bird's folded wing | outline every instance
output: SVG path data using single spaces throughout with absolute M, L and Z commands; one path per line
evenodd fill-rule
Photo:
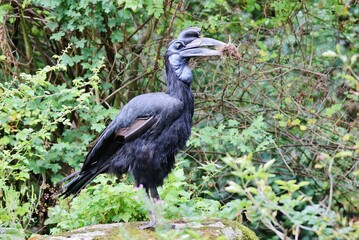
M 135 139 L 144 133 L 154 125 L 157 121 L 155 117 L 154 116 L 151 116 L 147 117 L 142 117 L 138 118 L 129 126 L 125 128 L 121 128 L 116 131 L 115 136 L 116 141 L 121 142 L 127 142 L 131 141 Z

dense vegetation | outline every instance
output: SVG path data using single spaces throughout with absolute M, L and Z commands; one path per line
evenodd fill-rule
M 227 0 L 216 1 L 198 0 L 191 1 L 65 0 L 1 1 L 0 8 L 0 225 L 3 235 L 11 239 L 36 233 L 52 233 L 97 223 L 146 220 L 143 191 L 134 191 L 131 182 L 127 177 L 120 182 L 111 176 L 100 176 L 72 202 L 52 197 L 58 181 L 75 169 L 79 169 L 87 151 L 96 138 L 124 104 L 136 94 L 165 90 L 165 77 L 163 69 L 163 55 L 168 42 L 186 26 L 201 26 L 204 35 L 231 42 L 237 45 L 241 58 L 193 62 L 195 82 L 193 86 L 196 102 L 193 134 L 187 148 L 177 157 L 178 165 L 160 192 L 165 202 L 158 207 L 164 209 L 166 219 L 189 218 L 193 221 L 214 216 L 236 220 L 244 223 L 265 239 L 355 239 L 359 234 L 358 214 L 359 188 L 359 118 L 359 9 L 356 1 L 320 0 L 307 1 Z

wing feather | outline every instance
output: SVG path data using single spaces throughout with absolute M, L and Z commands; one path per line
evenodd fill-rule
M 153 126 L 157 121 L 155 117 L 153 116 L 149 116 L 151 117 L 140 117 L 135 120 L 131 125 L 125 128 L 121 128 L 115 132 L 115 139 L 118 141 L 125 143 L 133 140 L 140 136 Z
M 138 96 L 131 100 L 116 117 L 106 128 L 98 138 L 93 146 L 90 150 L 79 173 L 74 175 L 72 180 L 61 189 L 62 194 L 66 196 L 79 193 L 89 182 L 99 174 L 106 172 L 111 163 L 110 158 L 125 144 L 130 144 L 130 142 L 140 137 L 148 131 L 151 131 L 149 140 L 153 140 L 162 132 L 164 128 L 171 126 L 175 120 L 179 117 L 183 110 L 183 102 L 164 93 L 151 93 Z

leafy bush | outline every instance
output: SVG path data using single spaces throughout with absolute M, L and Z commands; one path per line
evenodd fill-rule
M 176 168 L 166 180 L 164 186 L 158 190 L 162 200 L 157 202 L 155 206 L 151 206 L 151 202 L 149 201 L 143 188 L 135 189 L 132 184 L 125 180 L 120 182 L 114 177 L 108 176 L 99 176 L 94 181 L 95 184 L 83 190 L 79 196 L 71 200 L 67 199 L 60 200 L 58 205 L 49 210 L 49 217 L 46 221 L 46 225 L 52 225 L 51 230 L 52 233 L 57 233 L 65 230 L 69 230 L 93 224 L 103 223 L 137 221 L 146 221 L 148 209 L 153 208 L 155 209 L 160 221 L 163 221 L 163 217 L 170 219 L 191 218 L 192 220 L 211 217 L 212 216 L 219 216 L 219 210 L 220 206 L 219 202 L 213 200 L 198 198 L 191 198 L 192 194 L 185 190 L 191 187 L 186 181 L 186 177 L 182 168 Z
M 226 190 L 232 193 L 236 193 L 244 197 L 234 200 L 226 205 L 224 212 L 230 213 L 226 216 L 236 217 L 243 211 L 252 224 L 260 223 L 273 232 L 281 239 L 288 237 L 293 237 L 298 238 L 302 232 L 307 232 L 306 236 L 317 237 L 320 239 L 353 239 L 359 234 L 359 228 L 355 225 L 349 226 L 341 225 L 342 217 L 330 208 L 332 207 L 319 203 L 314 203 L 311 196 L 303 192 L 304 187 L 311 183 L 305 181 L 297 182 L 296 180 L 284 181 L 277 177 L 269 171 L 275 160 L 268 161 L 267 163 L 256 168 L 252 162 L 252 155 L 248 155 L 240 158 L 235 158 L 229 157 L 223 158 L 224 162 L 233 169 L 232 174 L 236 176 L 241 180 L 239 184 L 231 180 Z
M 348 221 L 348 217 L 343 214 L 345 208 L 338 209 L 337 202 L 339 197 L 330 192 L 334 187 L 335 182 L 329 182 L 330 185 L 323 185 L 323 182 L 307 177 L 289 177 L 285 175 L 278 174 L 278 160 L 270 159 L 273 154 L 269 154 L 270 150 L 277 145 L 274 136 L 268 134 L 269 127 L 262 116 L 258 116 L 253 121 L 251 125 L 246 127 L 242 132 L 238 131 L 238 122 L 233 120 L 220 124 L 216 127 L 206 127 L 195 130 L 190 143 L 192 147 L 201 147 L 201 152 L 206 153 L 207 160 L 202 165 L 196 174 L 202 176 L 200 189 L 210 189 L 215 197 L 222 200 L 225 204 L 222 210 L 222 216 L 229 219 L 248 220 L 255 226 L 272 231 L 281 239 L 303 236 L 314 237 L 321 239 L 355 239 L 359 230 L 356 224 Z M 343 157 L 352 156 L 353 153 L 348 152 L 339 152 L 333 156 L 321 153 L 322 161 L 327 163 L 329 175 L 334 161 L 340 161 Z M 323 187 L 329 190 L 329 196 L 324 201 L 318 195 Z M 347 192 L 348 202 L 355 201 L 356 193 L 351 194 Z M 226 152 L 227 156 L 215 158 L 212 154 Z M 259 159 L 264 163 L 257 168 Z M 256 231 L 257 235 L 261 235 L 261 231 Z M 268 234 L 263 234 L 263 237 L 268 237 Z M 316 166 L 321 169 L 325 166 Z
M 59 62 L 56 66 L 40 69 L 35 75 L 23 74 L 18 78 L 11 82 L 0 83 L 0 89 L 2 93 L 0 97 L 0 130 L 1 134 L 0 143 L 0 154 L 1 158 L 0 173 L 0 191 L 1 195 L 0 226 L 15 228 L 30 227 L 37 221 L 44 221 L 47 206 L 52 202 L 48 195 L 54 193 L 48 183 L 53 183 L 62 178 L 60 171 L 63 167 L 76 167 L 83 158 L 87 151 L 86 147 L 94 138 L 95 134 L 91 133 L 91 129 L 97 133 L 105 127 L 104 119 L 113 114 L 113 110 L 107 110 L 94 104 L 91 100 L 93 91 L 86 91 L 87 87 L 95 88 L 98 81 L 96 73 L 87 81 L 80 78 L 74 80 L 72 89 L 62 85 L 56 86 L 46 81 L 48 75 L 59 74 L 67 68 Z M 85 117 L 90 111 L 98 114 L 96 118 Z M 81 117 L 81 121 L 76 120 L 75 115 Z M 37 215 L 40 220 L 32 217 Z
M 133 186 L 122 182 L 114 184 L 110 184 L 115 180 L 104 176 L 99 176 L 94 182 L 98 185 L 91 186 L 82 191 L 82 192 L 77 198 L 62 200 L 54 207 L 49 210 L 49 217 L 46 221 L 47 225 L 52 224 L 51 232 L 56 233 L 65 230 L 69 230 L 93 224 L 124 221 L 131 221 L 142 220 L 144 217 L 146 212 L 140 201 L 133 201 L 139 198 L 139 194 L 133 190 Z
M 357 60 L 358 34 L 352 32 L 356 27 L 352 24 L 359 12 L 353 8 L 332 2 L 314 1 L 310 3 L 282 1 L 275 1 L 269 5 L 262 5 L 259 13 L 255 4 L 244 12 L 244 7 L 236 9 L 237 17 L 241 16 L 239 27 L 229 20 L 225 28 L 229 33 L 233 32 L 232 41 L 240 43 L 238 48 L 242 58 L 236 62 L 225 59 L 215 68 L 201 64 L 199 70 L 195 70 L 197 106 L 196 126 L 190 146 L 190 158 L 195 159 L 186 169 L 193 183 L 199 184 L 201 190 L 209 190 L 214 198 L 232 207 L 233 213 L 250 203 L 237 200 L 243 196 L 225 191 L 228 181 L 244 184 L 228 165 L 223 165 L 222 158 L 228 154 L 235 159 L 253 153 L 252 161 L 255 166 L 276 160 L 270 172 L 276 176 L 275 180 L 281 180 L 287 183 L 298 184 L 305 182 L 311 183 L 301 188 L 305 196 L 311 199 L 311 203 L 304 203 L 310 209 L 316 209 L 318 214 L 323 214 L 323 209 L 335 216 L 331 223 L 326 226 L 339 236 L 351 228 L 348 238 L 355 236 L 356 214 L 358 171 L 358 119 L 357 88 L 358 78 L 356 73 L 359 69 Z M 279 223 L 270 232 L 282 231 L 285 236 L 292 237 L 293 226 L 279 214 L 272 219 Z M 316 236 L 326 238 L 331 234 L 319 231 L 301 230 L 299 238 Z M 248 217 L 258 228 L 255 232 L 269 238 L 268 227 L 263 224 L 256 225 L 257 219 Z M 239 220 L 251 214 L 240 210 Z M 268 186 L 275 189 L 275 184 L 269 181 Z M 218 9 L 226 13 L 226 5 Z M 299 211 L 294 205 L 292 210 Z M 321 219 L 313 217 L 313 221 Z M 259 118 L 262 123 L 258 125 Z M 310 208 L 314 205 L 320 207 Z

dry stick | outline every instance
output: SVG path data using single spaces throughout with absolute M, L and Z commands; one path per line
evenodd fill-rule
M 116 65 L 116 60 L 114 56 L 114 61 L 112 63 L 108 72 L 109 76 L 111 76 L 111 74 L 114 69 Z M 116 56 L 117 50 L 116 44 L 115 43 L 114 46 L 114 50 Z M 117 73 L 116 76 L 113 78 L 117 78 L 119 76 Z M 109 79 L 108 78 L 108 82 L 110 82 L 113 80 Z
M 127 85 L 137 80 L 146 75 L 148 75 L 148 73 L 144 72 L 143 74 L 128 82 L 125 82 L 125 84 L 121 86 L 121 87 L 117 89 L 105 98 L 106 99 L 101 100 L 101 104 L 105 103 L 106 104 L 109 106 L 109 105 L 106 101 L 112 97 L 121 90 L 122 90 L 124 86 L 129 86 Z M 122 71 L 117 74 L 117 77 L 122 75 L 124 73 L 127 68 L 125 66 Z M 128 66 L 134 61 L 138 58 L 138 55 L 137 58 L 135 58 L 130 62 L 126 65 Z M 113 80 L 110 81 L 113 82 Z
M 319 146 L 328 149 L 339 148 L 344 149 L 355 150 L 355 147 L 349 147 L 342 145 L 337 144 L 334 142 L 331 143 L 333 144 L 332 146 L 326 145 L 316 145 Z M 230 105 L 235 109 L 238 111 L 240 111 L 240 109 L 231 102 L 233 101 L 227 101 L 230 99 L 228 99 L 224 101 L 229 105 Z M 302 143 L 302 144 L 293 145 L 291 146 L 308 146 L 310 147 L 315 145 L 314 143 L 309 143 L 311 144 L 306 143 Z M 323 136 L 324 135 L 316 132 L 315 131 L 316 135 L 317 135 L 322 138 Z M 279 148 L 284 147 L 290 147 L 291 145 L 287 145 L 283 146 L 278 146 Z M 324 137 L 324 140 L 330 141 L 330 139 L 325 139 Z M 205 94 L 208 95 L 213 96 L 210 94 Z M 295 138 L 296 141 L 299 139 Z M 329 130 L 328 128 L 327 130 Z
M 293 175 L 294 177 L 295 175 L 294 171 L 289 167 L 289 166 L 285 159 L 285 158 L 275 142 L 274 143 L 274 144 L 279 152 L 280 155 L 287 168 L 290 170 Z M 233 107 L 233 103 L 232 105 L 229 101 L 228 104 L 231 104 Z M 222 100 L 223 102 L 223 99 Z
M 124 73 L 127 69 L 127 67 L 131 65 L 135 60 L 138 60 L 136 59 L 140 56 L 137 56 L 137 58 L 134 58 L 132 61 L 128 62 L 126 66 L 118 73 L 116 77 L 111 80 L 110 79 L 111 83 L 120 76 L 124 74 Z
M 351 169 L 348 170 L 343 177 L 345 177 L 350 173 L 354 171 L 355 168 L 356 170 L 358 163 L 359 165 L 359 161 L 355 162 L 351 168 Z M 353 146 L 353 150 L 356 150 L 354 148 Z
M 296 176 L 293 170 L 291 169 L 286 161 L 284 156 L 281 150 L 278 146 L 274 140 L 273 143 L 278 151 L 282 159 L 286 166 L 291 172 L 293 175 L 294 178 Z
M 327 78 L 327 75 L 317 72 L 310 70 L 297 67 L 294 67 L 286 65 L 277 64 L 275 63 L 264 62 L 261 64 L 277 67 L 282 68 L 286 68 L 291 70 L 295 70 L 303 72 L 309 73 L 326 78 Z M 254 64 L 258 64 L 258 62 L 251 60 L 241 59 L 245 62 L 246 62 Z
M 101 101 L 101 105 L 104 101 L 105 103 L 109 98 L 113 97 L 116 93 L 120 91 L 125 87 L 129 85 L 131 83 L 138 80 L 139 79 L 149 74 L 146 72 L 144 72 L 144 73 L 131 80 L 127 82 L 119 88 L 117 89 L 109 95 L 104 99 Z
M 355 73 L 351 67 L 348 68 L 348 69 L 350 73 L 354 76 L 356 80 L 359 80 L 359 76 Z M 359 57 L 359 54 L 357 54 L 358 55 Z
M 301 69 L 289 67 L 291 69 L 301 70 L 305 72 L 312 72 L 310 73 L 314 74 L 322 76 L 326 76 L 320 73 L 313 72 L 308 70 Z M 297 105 L 299 104 L 296 104 L 299 110 L 301 110 L 300 106 Z M 275 64 L 275 66 L 278 66 L 278 64 Z M 272 65 L 274 64 L 270 64 L 268 65 Z M 287 66 L 283 66 L 281 67 L 285 67 Z M 281 66 L 280 64 L 279 66 Z
M 142 24 L 137 27 L 135 31 L 128 36 L 120 45 L 120 48 L 123 48 L 123 45 L 127 42 L 140 30 L 153 18 L 153 15 L 150 15 Z M 108 96 L 103 100 L 100 102 L 102 103 L 109 99 L 109 98 L 113 96 L 113 94 L 111 94 Z M 110 73 L 112 71 L 115 65 L 115 61 L 114 61 L 110 69 Z M 124 73 L 125 69 L 118 74 L 116 75 L 118 76 L 122 75 Z M 115 94 L 116 93 L 120 90 L 116 89 L 118 90 L 115 90 Z M 113 81 L 111 80 L 110 80 L 111 82 Z M 136 79 L 138 79 L 137 77 Z
M 327 211 L 327 215 L 331 209 L 332 202 L 333 196 L 334 181 L 333 176 L 331 172 L 332 171 L 332 167 L 334 159 L 332 158 L 331 157 L 329 164 L 328 170 L 328 174 L 330 182 L 330 189 L 328 202 Z
M 183 4 L 183 0 L 180 0 L 177 5 L 174 13 L 172 16 L 171 21 L 169 27 L 168 27 L 166 32 L 166 36 L 168 36 L 171 30 L 175 19 L 177 15 L 177 13 L 182 5 Z
M 153 15 L 150 15 L 148 19 L 144 22 L 131 34 L 127 37 L 125 42 L 129 41 L 134 35 L 148 23 L 153 17 Z
M 177 13 L 177 12 L 182 4 L 182 0 L 180 0 L 176 7 L 174 14 L 173 13 L 172 18 L 168 28 L 167 29 L 165 36 L 168 36 L 172 28 L 174 20 L 175 20 Z M 155 61 L 154 69 L 156 69 L 158 68 L 158 64 L 161 53 L 161 51 L 160 53 L 163 44 L 164 38 L 164 36 L 160 41 L 159 46 L 157 50 Z M 154 71 L 153 72 L 154 74 Z
M 32 58 L 32 47 L 30 45 L 30 40 L 28 32 L 28 27 L 23 17 L 24 15 L 24 14 L 23 10 L 20 10 L 20 22 L 23 32 L 23 38 L 25 46 L 26 59 L 29 60 L 33 59 Z

